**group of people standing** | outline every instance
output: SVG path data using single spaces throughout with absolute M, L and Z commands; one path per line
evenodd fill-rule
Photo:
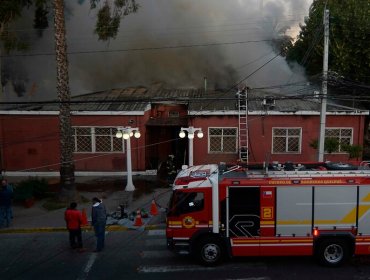
M 72 202 L 65 212 L 65 219 L 68 231 L 69 231 L 69 240 L 71 248 L 76 249 L 83 250 L 83 246 L 82 237 L 81 227 L 83 224 L 83 220 L 81 211 L 77 209 L 77 202 Z M 105 231 L 107 215 L 105 206 L 99 198 L 95 197 L 92 200 L 92 206 L 91 215 L 92 219 L 91 223 L 94 229 L 95 235 L 97 239 L 96 248 L 93 252 L 99 252 L 103 250 L 105 241 Z
M 81 211 L 77 209 L 77 202 L 72 202 L 66 210 L 64 216 L 69 234 L 69 240 L 71 248 L 83 250 L 83 245 L 81 228 L 84 224 L 82 213 Z M 105 206 L 99 198 L 95 197 L 92 200 L 92 208 L 91 213 L 92 219 L 91 223 L 94 229 L 97 240 L 95 252 L 99 252 L 103 250 L 105 241 L 105 231 L 107 215 Z M 9 227 L 13 216 L 12 208 L 13 192 L 13 187 L 9 184 L 7 180 L 3 178 L 1 181 L 0 198 L 0 227 Z

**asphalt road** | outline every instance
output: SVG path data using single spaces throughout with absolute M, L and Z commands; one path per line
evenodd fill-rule
M 316 279 L 362 280 L 370 279 L 370 258 L 356 258 L 341 268 L 328 268 L 317 265 L 311 257 L 267 258 L 239 258 L 231 260 L 219 266 L 210 268 L 201 266 L 189 257 L 175 255 L 167 251 L 164 230 L 153 230 L 149 231 L 138 231 L 108 232 L 106 236 L 106 249 L 100 253 L 93 253 L 95 238 L 92 232 L 87 232 L 83 234 L 86 251 L 81 253 L 71 250 L 68 245 L 68 233 L 0 234 L 0 279 L 77 279 L 81 280 L 88 279 L 154 279 L 163 280 L 216 279 L 263 280 Z

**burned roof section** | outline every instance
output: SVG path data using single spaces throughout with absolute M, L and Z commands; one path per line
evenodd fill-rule
M 190 114 L 196 112 L 206 112 L 215 113 L 220 112 L 234 114 L 238 112 L 238 98 L 236 90 L 207 90 L 196 88 L 167 88 L 159 86 L 150 88 L 144 87 L 131 87 L 120 89 L 115 89 L 74 96 L 71 99 L 71 111 L 78 112 L 143 112 L 149 109 L 152 104 L 181 104 L 186 105 Z M 293 113 L 305 111 L 306 112 L 320 112 L 321 104 L 318 98 L 299 96 L 288 96 L 250 89 L 247 94 L 248 112 L 255 113 L 268 112 Z M 7 111 L 44 111 L 46 112 L 59 111 L 59 100 L 53 100 L 49 101 L 35 102 L 3 103 L 0 106 L 0 110 Z M 328 103 L 327 108 L 327 112 L 366 112 L 357 109 Z

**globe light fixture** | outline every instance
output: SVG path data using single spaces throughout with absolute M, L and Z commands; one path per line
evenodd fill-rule
M 179 134 L 180 139 L 181 138 L 185 138 L 186 136 L 186 134 L 185 133 L 182 129 Z
M 138 128 L 132 128 L 128 126 L 129 127 L 122 127 L 117 129 L 116 136 L 118 138 L 122 138 L 127 141 L 126 142 L 126 150 L 127 156 L 126 154 L 127 162 L 127 184 L 125 190 L 126 191 L 134 191 L 135 189 L 132 178 L 132 170 L 131 149 L 131 144 L 130 139 L 133 135 L 136 138 L 140 138 L 141 134 Z
M 193 166 L 193 141 L 195 137 L 195 133 L 197 132 L 197 137 L 199 138 L 203 138 L 204 135 L 201 128 L 195 128 L 192 126 L 191 126 L 187 128 L 181 128 L 179 135 L 180 138 L 185 138 L 186 136 L 185 130 L 187 132 L 188 142 L 188 146 L 189 162 L 189 166 Z
M 122 131 L 117 131 L 116 134 L 116 138 L 122 138 L 123 134 L 122 135 Z

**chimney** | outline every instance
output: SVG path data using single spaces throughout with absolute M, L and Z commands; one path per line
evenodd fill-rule
M 204 92 L 206 95 L 207 91 L 207 77 L 204 77 Z
M 275 106 L 275 100 L 273 96 L 265 96 L 262 103 L 264 107 L 266 107 L 270 108 Z

